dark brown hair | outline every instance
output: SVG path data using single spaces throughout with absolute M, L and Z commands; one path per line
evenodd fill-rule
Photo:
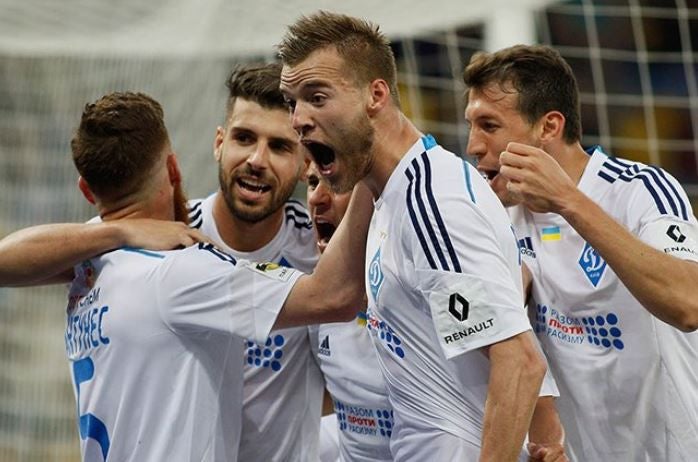
M 581 127 L 579 105 L 579 94 L 576 80 L 570 67 L 557 51 L 548 46 L 538 45 L 517 45 L 491 53 L 479 52 L 473 55 L 463 74 L 463 79 L 466 86 L 466 101 L 469 89 L 481 90 L 493 83 L 498 84 L 503 91 L 510 91 L 511 86 L 518 94 L 518 110 L 529 123 L 534 123 L 549 111 L 558 111 L 565 116 L 564 138 L 567 143 L 573 143 L 581 140 Z
M 226 82 L 226 86 L 229 91 L 229 95 L 227 105 L 227 117 L 231 116 L 236 98 L 240 98 L 254 102 L 267 109 L 279 109 L 286 110 L 286 105 L 282 94 L 279 89 L 280 83 L 281 65 L 278 63 L 270 64 L 252 64 L 236 66 L 231 73 Z
M 376 79 L 384 79 L 388 84 L 393 101 L 399 107 L 399 97 L 397 87 L 397 74 L 395 60 L 389 41 L 376 25 L 366 20 L 324 11 L 320 11 L 310 16 L 303 16 L 290 26 L 278 47 L 280 57 L 284 64 L 293 66 L 303 61 L 314 51 L 328 47 L 334 47 L 345 62 L 347 71 L 353 73 L 358 84 L 369 83 Z
M 107 94 L 93 103 L 87 104 L 84 109 L 79 126 L 71 142 L 74 163 L 78 171 L 94 193 L 102 199 L 115 200 L 138 191 L 150 174 L 164 147 L 169 141 L 168 134 L 164 124 L 162 106 L 152 98 L 142 93 L 125 92 Z

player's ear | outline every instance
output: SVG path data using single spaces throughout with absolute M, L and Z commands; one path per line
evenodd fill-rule
M 550 111 L 542 116 L 539 122 L 540 136 L 541 141 L 545 143 L 560 139 L 562 138 L 566 120 L 563 114 L 558 111 Z
M 367 107 L 368 116 L 374 116 L 390 102 L 391 95 L 388 83 L 382 79 L 374 79 L 369 85 L 369 99 Z
M 223 127 L 219 126 L 218 125 L 214 139 L 213 148 L 214 157 L 217 162 L 221 162 L 222 152 L 222 147 L 225 137 L 225 131 Z
M 180 171 L 176 157 L 176 156 L 173 152 L 167 155 L 167 163 L 168 175 L 170 184 L 174 185 L 182 182 L 182 178 L 181 171 Z
M 95 199 L 93 194 L 89 186 L 82 176 L 79 176 L 78 181 L 78 187 L 82 193 L 83 195 L 89 203 L 94 205 L 95 203 Z

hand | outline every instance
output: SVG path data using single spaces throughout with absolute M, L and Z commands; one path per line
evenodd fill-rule
M 199 231 L 181 222 L 169 221 L 150 219 L 124 219 L 112 222 L 107 222 L 118 227 L 123 234 L 124 245 L 127 246 L 152 250 L 169 250 L 184 247 L 188 247 L 198 242 L 212 242 L 208 238 Z
M 576 186 L 554 158 L 541 149 L 524 144 L 511 142 L 507 146 L 507 150 L 502 152 L 500 156 L 500 173 L 509 181 L 507 187 L 511 194 L 533 212 L 554 212 L 559 213 L 565 206 L 571 196 L 578 192 Z
M 563 445 L 559 443 L 543 444 L 533 443 L 529 442 L 527 446 L 529 454 L 529 462 L 569 462 L 569 460 L 565 454 Z

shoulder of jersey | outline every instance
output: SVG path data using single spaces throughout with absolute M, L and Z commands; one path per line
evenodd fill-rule
M 284 206 L 284 217 L 285 221 L 290 223 L 295 228 L 301 230 L 312 230 L 312 222 L 309 213 L 303 204 L 299 201 L 295 199 L 289 199 Z
M 455 191 L 463 193 L 463 198 L 472 203 L 476 203 L 476 197 L 480 189 L 489 190 L 489 187 L 475 171 L 469 167 L 468 162 L 440 146 L 436 146 L 419 154 L 410 162 L 401 174 L 406 178 L 407 184 L 406 193 L 409 207 L 410 197 L 412 195 L 415 208 L 427 203 L 438 204 L 440 195 L 449 194 Z
M 187 204 L 188 210 L 189 224 L 191 228 L 200 229 L 203 222 L 202 206 L 205 199 L 195 199 L 193 200 L 189 200 Z
M 450 194 L 455 184 L 463 188 L 463 200 L 473 200 L 469 182 L 468 170 L 463 160 L 441 147 L 435 147 L 416 156 L 403 173 L 408 181 L 404 196 L 408 218 L 415 236 L 431 269 L 448 271 L 463 272 L 451 237 L 451 231 L 447 223 L 449 216 L 447 207 L 441 199 L 444 194 Z
M 615 190 L 613 200 L 623 200 L 619 195 L 631 194 L 637 194 L 637 190 L 645 190 L 661 215 L 671 215 L 684 220 L 688 220 L 691 208 L 677 180 L 669 173 L 658 167 L 616 157 L 607 157 L 595 174 Z

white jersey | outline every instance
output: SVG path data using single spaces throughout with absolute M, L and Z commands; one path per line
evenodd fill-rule
M 264 267 L 235 259 L 209 244 L 199 244 L 183 250 L 164 252 L 120 249 L 89 260 L 75 267 L 76 277 L 70 290 L 65 337 L 65 343 L 75 389 L 83 461 L 237 461 L 240 435 L 243 373 L 239 358 L 244 337 L 266 338 L 292 286 L 301 274 L 286 268 L 264 271 Z
M 324 386 L 321 373 L 312 353 L 309 332 L 306 326 L 273 331 L 261 344 L 251 339 L 246 341 L 242 357 L 245 377 L 242 437 L 240 447 L 240 460 L 247 462 L 294 461 L 303 462 L 316 460 L 320 426 L 322 399 Z M 255 252 L 240 252 L 225 245 L 221 238 L 212 215 L 215 194 L 203 200 L 190 201 L 190 216 L 191 226 L 198 228 L 235 257 L 253 261 L 272 262 L 308 273 L 312 272 L 318 258 L 316 240 L 308 213 L 300 202 L 290 199 L 284 206 L 284 220 L 280 230 L 270 243 Z
M 323 324 L 316 327 L 317 333 L 315 346 L 319 364 L 324 376 L 327 389 L 332 396 L 338 429 L 340 461 L 368 462 L 393 461 L 389 447 L 393 423 L 393 412 L 389 400 L 385 381 L 379 371 L 378 359 L 366 325 L 366 312 L 360 312 L 356 319 L 348 322 Z
M 517 206 L 511 210 L 522 254 L 533 275 L 533 322 L 560 389 L 558 407 L 572 458 L 578 461 L 695 461 L 698 457 L 698 333 L 683 333 L 654 317 L 634 298 L 599 254 L 558 214 L 536 214 Z M 653 247 L 682 259 L 698 261 L 698 226 L 685 194 L 676 180 L 661 169 L 626 160 L 607 157 L 598 147 L 593 153 L 578 185 L 579 189 L 633 234 Z
M 339 455 L 339 442 L 337 416 L 335 413 L 322 416 L 321 423 L 321 428 L 319 442 L 319 455 L 318 462 L 340 462 Z
M 376 203 L 370 227 L 366 254 L 367 290 L 369 300 L 368 325 L 378 351 L 379 362 L 387 383 L 394 414 L 391 450 L 395 460 L 477 460 L 480 452 L 483 419 L 489 374 L 489 361 L 478 348 L 506 339 L 531 329 L 523 305 L 520 260 L 515 237 L 505 210 L 482 177 L 468 164 L 436 144 L 432 137 L 425 136 L 412 146 L 395 169 Z M 521 460 L 526 460 L 522 447 Z

